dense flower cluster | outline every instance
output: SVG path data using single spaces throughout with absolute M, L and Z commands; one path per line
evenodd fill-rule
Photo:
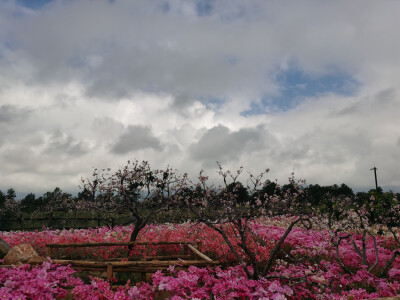
M 288 296 L 293 295 L 293 290 L 287 285 L 282 285 L 277 281 L 259 280 L 261 281 L 248 280 L 246 275 L 240 267 L 230 268 L 223 270 L 218 268 L 214 270 L 191 267 L 187 272 L 181 271 L 177 272 L 170 268 L 171 272 L 175 276 L 165 276 L 159 271 L 153 275 L 153 284 L 141 283 L 131 286 L 130 282 L 113 290 L 109 282 L 98 278 L 91 278 L 91 284 L 84 284 L 82 280 L 73 276 L 74 271 L 69 267 L 58 266 L 50 262 L 46 262 L 41 265 L 32 268 L 28 265 L 6 269 L 0 274 L 0 299 L 47 299 L 62 298 L 70 294 L 75 299 L 149 299 L 153 298 L 190 299 L 229 299 L 239 298 L 256 299 L 284 299 Z
M 140 233 L 138 241 L 202 241 L 203 252 L 212 257 L 223 260 L 224 268 L 209 269 L 190 267 L 188 271 L 177 271 L 171 267 L 169 275 L 158 272 L 154 274 L 152 284 L 142 283 L 121 285 L 117 290 L 112 290 L 109 282 L 94 277 L 88 285 L 73 276 L 73 270 L 47 262 L 40 266 L 34 267 L 25 266 L 3 269 L 0 276 L 0 299 L 30 299 L 40 295 L 39 299 L 50 299 L 64 296 L 70 292 L 77 299 L 149 299 L 154 298 L 177 299 L 253 299 L 344 299 L 348 298 L 359 299 L 394 296 L 400 294 L 400 258 L 396 257 L 384 277 L 378 275 L 399 246 L 389 237 L 375 235 L 376 247 L 371 237 L 365 238 L 368 266 L 373 265 L 378 253 L 378 263 L 370 271 L 362 262 L 351 239 L 343 240 L 339 248 L 339 256 L 352 274 L 346 273 L 338 261 L 336 248 L 332 245 L 330 232 L 324 228 L 306 231 L 299 227 L 294 228 L 287 237 L 272 270 L 267 277 L 256 280 L 248 279 L 241 266 L 227 267 L 234 264 L 234 260 L 229 249 L 219 235 L 205 225 L 189 223 L 179 224 L 148 225 Z M 44 244 L 51 243 L 117 241 L 128 241 L 132 228 L 120 226 L 112 229 L 105 227 L 95 229 L 75 230 L 45 230 L 38 232 L 0 232 L 0 236 L 12 246 L 23 243 L 31 243 L 39 253 L 43 254 Z M 257 255 L 258 262 L 262 265 L 268 257 L 270 249 L 282 235 L 288 222 L 288 218 L 265 218 L 252 223 L 252 239 L 248 244 Z M 105 259 L 120 254 L 125 250 L 109 248 L 84 250 Z M 168 250 L 142 246 L 135 248 L 133 255 L 153 255 L 160 251 Z M 361 249 L 362 235 L 353 234 L 354 243 Z M 229 236 L 233 244 L 237 243 L 236 236 Z M 302 263 L 293 264 L 294 260 Z M 180 250 L 176 248 L 171 251 Z
M 82 281 L 72 276 L 75 271 L 68 267 L 55 265 L 49 262 L 44 262 L 42 265 L 31 268 L 29 265 L 25 265 L 6 269 L 1 269 L 0 276 L 0 299 L 50 299 L 66 297 L 68 293 L 67 288 L 73 286 L 80 285 Z
M 105 227 L 90 229 L 50 230 L 45 229 L 41 231 L 27 232 L 23 231 L 9 232 L 0 232 L 0 236 L 12 246 L 27 243 L 31 244 L 40 255 L 44 255 L 45 245 L 51 243 L 103 242 L 127 242 L 132 231 L 132 226 L 119 226 L 112 229 Z M 201 242 L 203 246 L 203 252 L 206 252 L 210 257 L 218 259 L 225 263 L 230 263 L 235 260 L 228 247 L 217 233 L 206 226 L 202 224 L 188 222 L 180 224 L 147 225 L 141 232 L 137 241 L 150 241 L 154 242 L 163 241 L 178 241 Z M 97 248 L 84 248 L 79 254 L 77 250 L 68 249 L 64 255 L 75 257 L 93 255 L 100 259 L 107 259 L 118 256 L 127 252 L 127 247 L 99 247 Z M 160 246 L 155 247 L 147 246 L 137 246 L 130 255 L 138 257 L 139 256 L 155 255 L 160 250 Z M 267 257 L 269 248 L 267 244 L 263 246 L 253 242 L 252 247 L 257 247 L 259 253 L 259 257 Z M 168 246 L 168 251 L 177 251 L 181 250 L 178 246 L 174 247 Z M 236 245 L 239 241 L 232 236 L 232 242 Z M 54 254 L 59 256 L 60 249 Z

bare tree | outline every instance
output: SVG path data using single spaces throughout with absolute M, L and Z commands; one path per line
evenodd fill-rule
M 278 185 L 265 178 L 267 170 L 257 176 L 250 174 L 246 186 L 250 197 L 247 202 L 238 201 L 238 197 L 244 192 L 239 193 L 239 189 L 242 189 L 243 185 L 238 183 L 238 178 L 242 172 L 242 167 L 234 173 L 224 171 L 219 163 L 219 174 L 223 180 L 223 186 L 209 185 L 207 176 L 200 172 L 199 181 L 192 187 L 197 191 L 194 197 L 187 197 L 185 200 L 191 211 L 199 220 L 220 234 L 228 246 L 235 258 L 243 266 L 248 278 L 257 279 L 261 276 L 266 278 L 270 272 L 286 238 L 296 225 L 303 225 L 308 229 L 312 228 L 309 216 L 310 209 L 305 209 L 298 199 L 302 193 L 301 185 L 303 181 L 296 181 L 293 176 L 289 180 L 292 188 L 284 190 Z M 249 245 L 257 241 L 251 231 L 251 224 L 257 218 L 264 216 L 273 216 L 289 213 L 295 216 L 280 239 L 269 252 L 269 257 L 263 267 L 258 263 L 256 250 Z M 265 192 L 273 185 L 273 192 L 269 194 Z M 237 242 L 233 241 L 232 237 L 237 237 Z
M 177 197 L 180 191 L 185 185 L 187 175 L 179 176 L 176 171 L 169 167 L 162 169 L 151 169 L 147 161 L 128 161 L 126 165 L 112 174 L 110 169 L 94 170 L 92 179 L 82 179 L 82 185 L 86 195 L 84 199 L 79 203 L 80 207 L 89 210 L 96 210 L 106 215 L 115 215 L 122 214 L 130 216 L 130 220 L 134 225 L 133 231 L 130 237 L 130 241 L 135 241 L 140 231 L 150 222 L 154 222 L 161 213 L 171 211 L 177 202 Z

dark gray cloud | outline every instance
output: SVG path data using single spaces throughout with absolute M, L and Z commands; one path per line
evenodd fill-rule
M 60 130 L 56 130 L 50 137 L 48 143 L 45 148 L 44 153 L 52 155 L 56 155 L 61 157 L 66 156 L 77 158 L 84 155 L 88 153 L 89 151 L 88 147 L 84 145 L 84 143 L 65 133 Z
M 102 140 L 107 141 L 113 140 L 123 132 L 125 128 L 124 127 L 123 123 L 120 122 L 112 118 L 108 117 L 102 117 L 100 118 L 96 118 L 92 121 L 91 125 L 91 129 L 94 134 L 97 138 Z
M 179 94 L 175 96 L 173 101 L 172 108 L 176 110 L 178 112 L 184 115 L 186 114 L 185 110 L 190 107 L 194 100 L 190 95 L 183 93 L 184 94 Z
M 17 106 L 9 104 L 5 104 L 5 105 L 0 106 L 0 123 L 1 123 L 5 124 L 18 122 L 29 117 L 31 113 L 31 110 L 23 108 L 18 108 Z
M 360 111 L 360 107 L 359 103 L 355 104 L 351 104 L 347 106 L 344 108 L 342 108 L 338 111 L 334 111 L 332 112 L 332 116 L 336 117 L 349 116 L 353 115 L 359 112 Z
M 375 44 L 386 54 L 378 57 L 386 62 L 398 59 L 396 47 L 400 42 L 380 37 L 379 43 L 372 43 L 368 32 L 377 26 L 384 32 L 388 32 L 397 26 L 383 22 L 399 8 L 399 4 L 392 2 L 386 6 L 376 6 L 373 1 L 366 1 L 364 7 L 366 13 L 373 11 L 375 15 L 365 25 L 363 15 L 355 14 L 355 3 L 329 3 L 327 7 L 311 0 L 293 10 L 291 4 L 259 1 L 245 2 L 219 0 L 210 2 L 198 1 L 143 2 L 133 1 L 60 1 L 34 13 L 16 5 L 1 4 L 6 8 L 4 27 L 0 31 L 0 38 L 4 36 L 12 54 L 18 54 L 30 69 L 30 81 L 45 84 L 52 82 L 63 82 L 78 79 L 85 84 L 87 95 L 108 100 L 126 98 L 138 91 L 165 92 L 176 95 L 189 94 L 189 99 L 199 97 L 222 98 L 240 95 L 252 98 L 263 97 L 277 90 L 275 75 L 285 69 L 290 62 L 295 62 L 301 70 L 315 74 L 326 73 L 332 65 L 352 77 L 355 69 L 364 66 L 361 62 L 376 60 Z M 330 31 L 328 40 L 324 30 Z
M 27 172 L 35 174 L 39 173 L 39 171 L 41 164 L 40 160 L 35 153 L 34 148 L 30 145 L 24 144 L 22 148 L 20 143 L 19 146 L 14 146 L 8 147 L 2 151 L 1 155 L 2 159 L 2 166 L 3 170 L 8 176 L 14 173 L 23 172 Z
M 395 104 L 398 100 L 397 92 L 396 89 L 391 87 L 383 90 L 377 93 L 375 97 L 375 102 L 376 100 L 377 104 L 386 105 Z
M 367 110 L 373 109 L 378 113 L 380 113 L 387 109 L 391 110 L 392 107 L 396 107 L 400 100 L 397 90 L 393 87 L 391 87 L 382 89 L 375 93 L 371 95 L 367 95 L 357 100 L 356 102 L 352 101 L 343 108 L 337 109 L 332 110 L 332 116 L 336 117 L 355 116 L 362 114 Z M 371 116 L 372 119 L 376 116 Z
M 9 139 L 18 139 L 18 133 L 13 126 L 23 123 L 29 119 L 31 115 L 32 110 L 24 108 L 20 108 L 12 104 L 5 104 L 0 106 L 0 147 L 6 142 L 11 140 Z
M 225 162 L 238 159 L 242 154 L 247 153 L 247 154 L 262 149 L 266 143 L 266 139 L 267 133 L 263 127 L 261 126 L 254 128 L 244 128 L 237 131 L 232 131 L 228 128 L 222 125 L 219 125 L 208 130 L 204 133 L 197 143 L 193 144 L 189 147 L 189 151 L 193 159 L 203 161 L 207 163 L 215 164 L 215 161 Z
M 158 151 L 162 151 L 161 141 L 154 136 L 150 127 L 143 126 L 137 125 L 130 125 L 125 131 L 122 135 L 120 135 L 116 143 L 112 148 L 112 152 L 116 154 L 124 154 L 138 150 L 144 149 L 151 148 Z

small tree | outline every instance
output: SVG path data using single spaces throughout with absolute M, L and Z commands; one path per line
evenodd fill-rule
M 22 214 L 21 209 L 20 202 L 13 199 L 5 198 L 1 206 L 0 207 L 0 230 L 3 230 L 2 227 L 8 227 L 9 225 L 7 221 L 9 221 L 6 219 L 13 218 L 18 218 L 21 222 L 22 220 Z
M 128 161 L 126 165 L 122 168 L 113 173 L 110 173 L 111 169 L 94 170 L 92 180 L 82 179 L 82 183 L 83 189 L 86 195 L 81 201 L 80 206 L 89 210 L 97 210 L 108 216 L 118 214 L 123 214 L 130 217 L 130 221 L 135 225 L 129 241 L 135 241 L 140 231 L 150 222 L 155 222 L 161 213 L 171 211 L 177 203 L 176 199 L 185 186 L 186 178 L 186 174 L 180 177 L 173 168 L 168 167 L 164 170 L 158 169 L 153 170 L 147 161 L 140 162 L 136 161 Z
M 31 193 L 30 193 L 24 197 L 21 201 L 21 210 L 26 213 L 31 213 L 37 209 L 36 205 L 37 203 L 35 194 Z
M 3 204 L 0 208 L 0 217 L 7 218 L 13 217 L 20 218 L 22 217 L 21 209 L 19 201 L 14 200 L 15 197 L 10 198 L 6 197 L 4 198 Z
M 32 215 L 41 216 L 44 214 L 50 219 L 50 228 L 53 224 L 53 218 L 61 219 L 62 224 L 66 225 L 65 224 L 69 212 L 71 212 L 75 209 L 76 205 L 76 200 L 71 194 L 64 192 L 57 186 L 53 191 L 49 191 L 45 193 L 39 198 L 35 199 L 34 195 L 29 197 L 32 201 L 31 206 L 34 210 Z
M 397 256 L 400 255 L 400 241 L 398 235 L 398 228 L 400 225 L 400 204 L 396 196 L 391 193 L 377 193 L 374 189 L 368 193 L 359 193 L 354 197 L 339 196 L 330 198 L 331 206 L 331 210 L 324 210 L 320 217 L 320 221 L 325 222 L 331 233 L 331 241 L 336 250 L 336 258 L 343 271 L 351 275 L 356 272 L 344 262 L 341 256 L 340 251 L 344 241 L 348 241 L 359 258 L 362 266 L 364 266 L 368 272 L 375 272 L 378 277 L 384 277 Z M 376 234 L 391 233 L 394 239 L 394 246 L 398 248 L 393 250 L 389 259 L 383 265 L 378 268 L 380 264 L 379 249 Z M 368 252 L 373 254 L 373 259 L 367 257 Z
M 185 200 L 191 211 L 199 220 L 220 234 L 228 246 L 235 258 L 243 267 L 248 277 L 257 280 L 260 276 L 266 277 L 270 272 L 285 240 L 296 224 L 302 224 L 311 229 L 311 223 L 309 217 L 309 209 L 305 209 L 296 200 L 302 194 L 301 181 L 296 181 L 292 176 L 290 180 L 291 188 L 281 192 L 279 184 L 271 184 L 270 180 L 264 178 L 269 169 L 257 176 L 250 174 L 247 186 L 247 192 L 254 197 L 246 202 L 238 201 L 238 197 L 243 194 L 242 190 L 243 186 L 237 180 L 243 171 L 241 167 L 235 174 L 224 170 L 218 162 L 219 169 L 218 173 L 222 177 L 224 184 L 218 187 L 207 184 L 208 178 L 200 172 L 199 181 L 193 187 L 197 192 L 196 198 L 187 197 Z M 289 213 L 296 216 L 291 222 L 278 242 L 270 249 L 268 259 L 262 268 L 256 258 L 256 250 L 250 246 L 254 241 L 251 232 L 251 224 L 256 218 L 264 216 L 274 216 Z M 274 186 L 274 192 L 270 194 L 261 192 L 267 190 Z M 236 242 L 229 236 L 236 238 Z M 234 231 L 230 236 L 229 231 Z
M 11 188 L 7 190 L 7 193 L 3 193 L 0 189 L 0 209 L 4 207 L 6 205 L 5 203 L 7 199 L 13 201 L 14 201 L 16 197 L 16 193 L 14 189 L 12 188 Z

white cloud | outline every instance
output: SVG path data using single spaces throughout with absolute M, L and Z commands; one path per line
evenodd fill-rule
M 163 167 L 169 164 L 194 176 L 201 168 L 215 177 L 213 161 L 220 160 L 227 167 L 235 169 L 243 164 L 249 172 L 270 168 L 272 177 L 284 182 L 292 170 L 312 183 L 331 184 L 344 182 L 356 188 L 368 189 L 374 185 L 370 167 L 378 166 L 378 181 L 383 186 L 399 189 L 400 181 L 397 173 L 399 158 L 400 65 L 399 42 L 397 37 L 399 2 L 349 1 L 241 1 L 221 0 L 209 2 L 182 1 L 54 1 L 40 9 L 33 10 L 22 7 L 10 0 L 0 2 L 0 190 L 12 187 L 21 192 L 52 190 L 57 185 L 66 190 L 75 191 L 81 176 L 89 176 L 93 167 L 121 167 L 126 160 L 134 158 L 149 160 L 154 167 Z M 353 95 L 334 94 L 332 90 L 302 97 L 298 106 L 285 111 L 269 109 L 266 99 L 277 95 L 285 89 L 276 77 L 294 66 L 312 79 L 336 72 L 360 85 Z M 265 107 L 266 114 L 240 114 L 253 108 L 252 102 Z

